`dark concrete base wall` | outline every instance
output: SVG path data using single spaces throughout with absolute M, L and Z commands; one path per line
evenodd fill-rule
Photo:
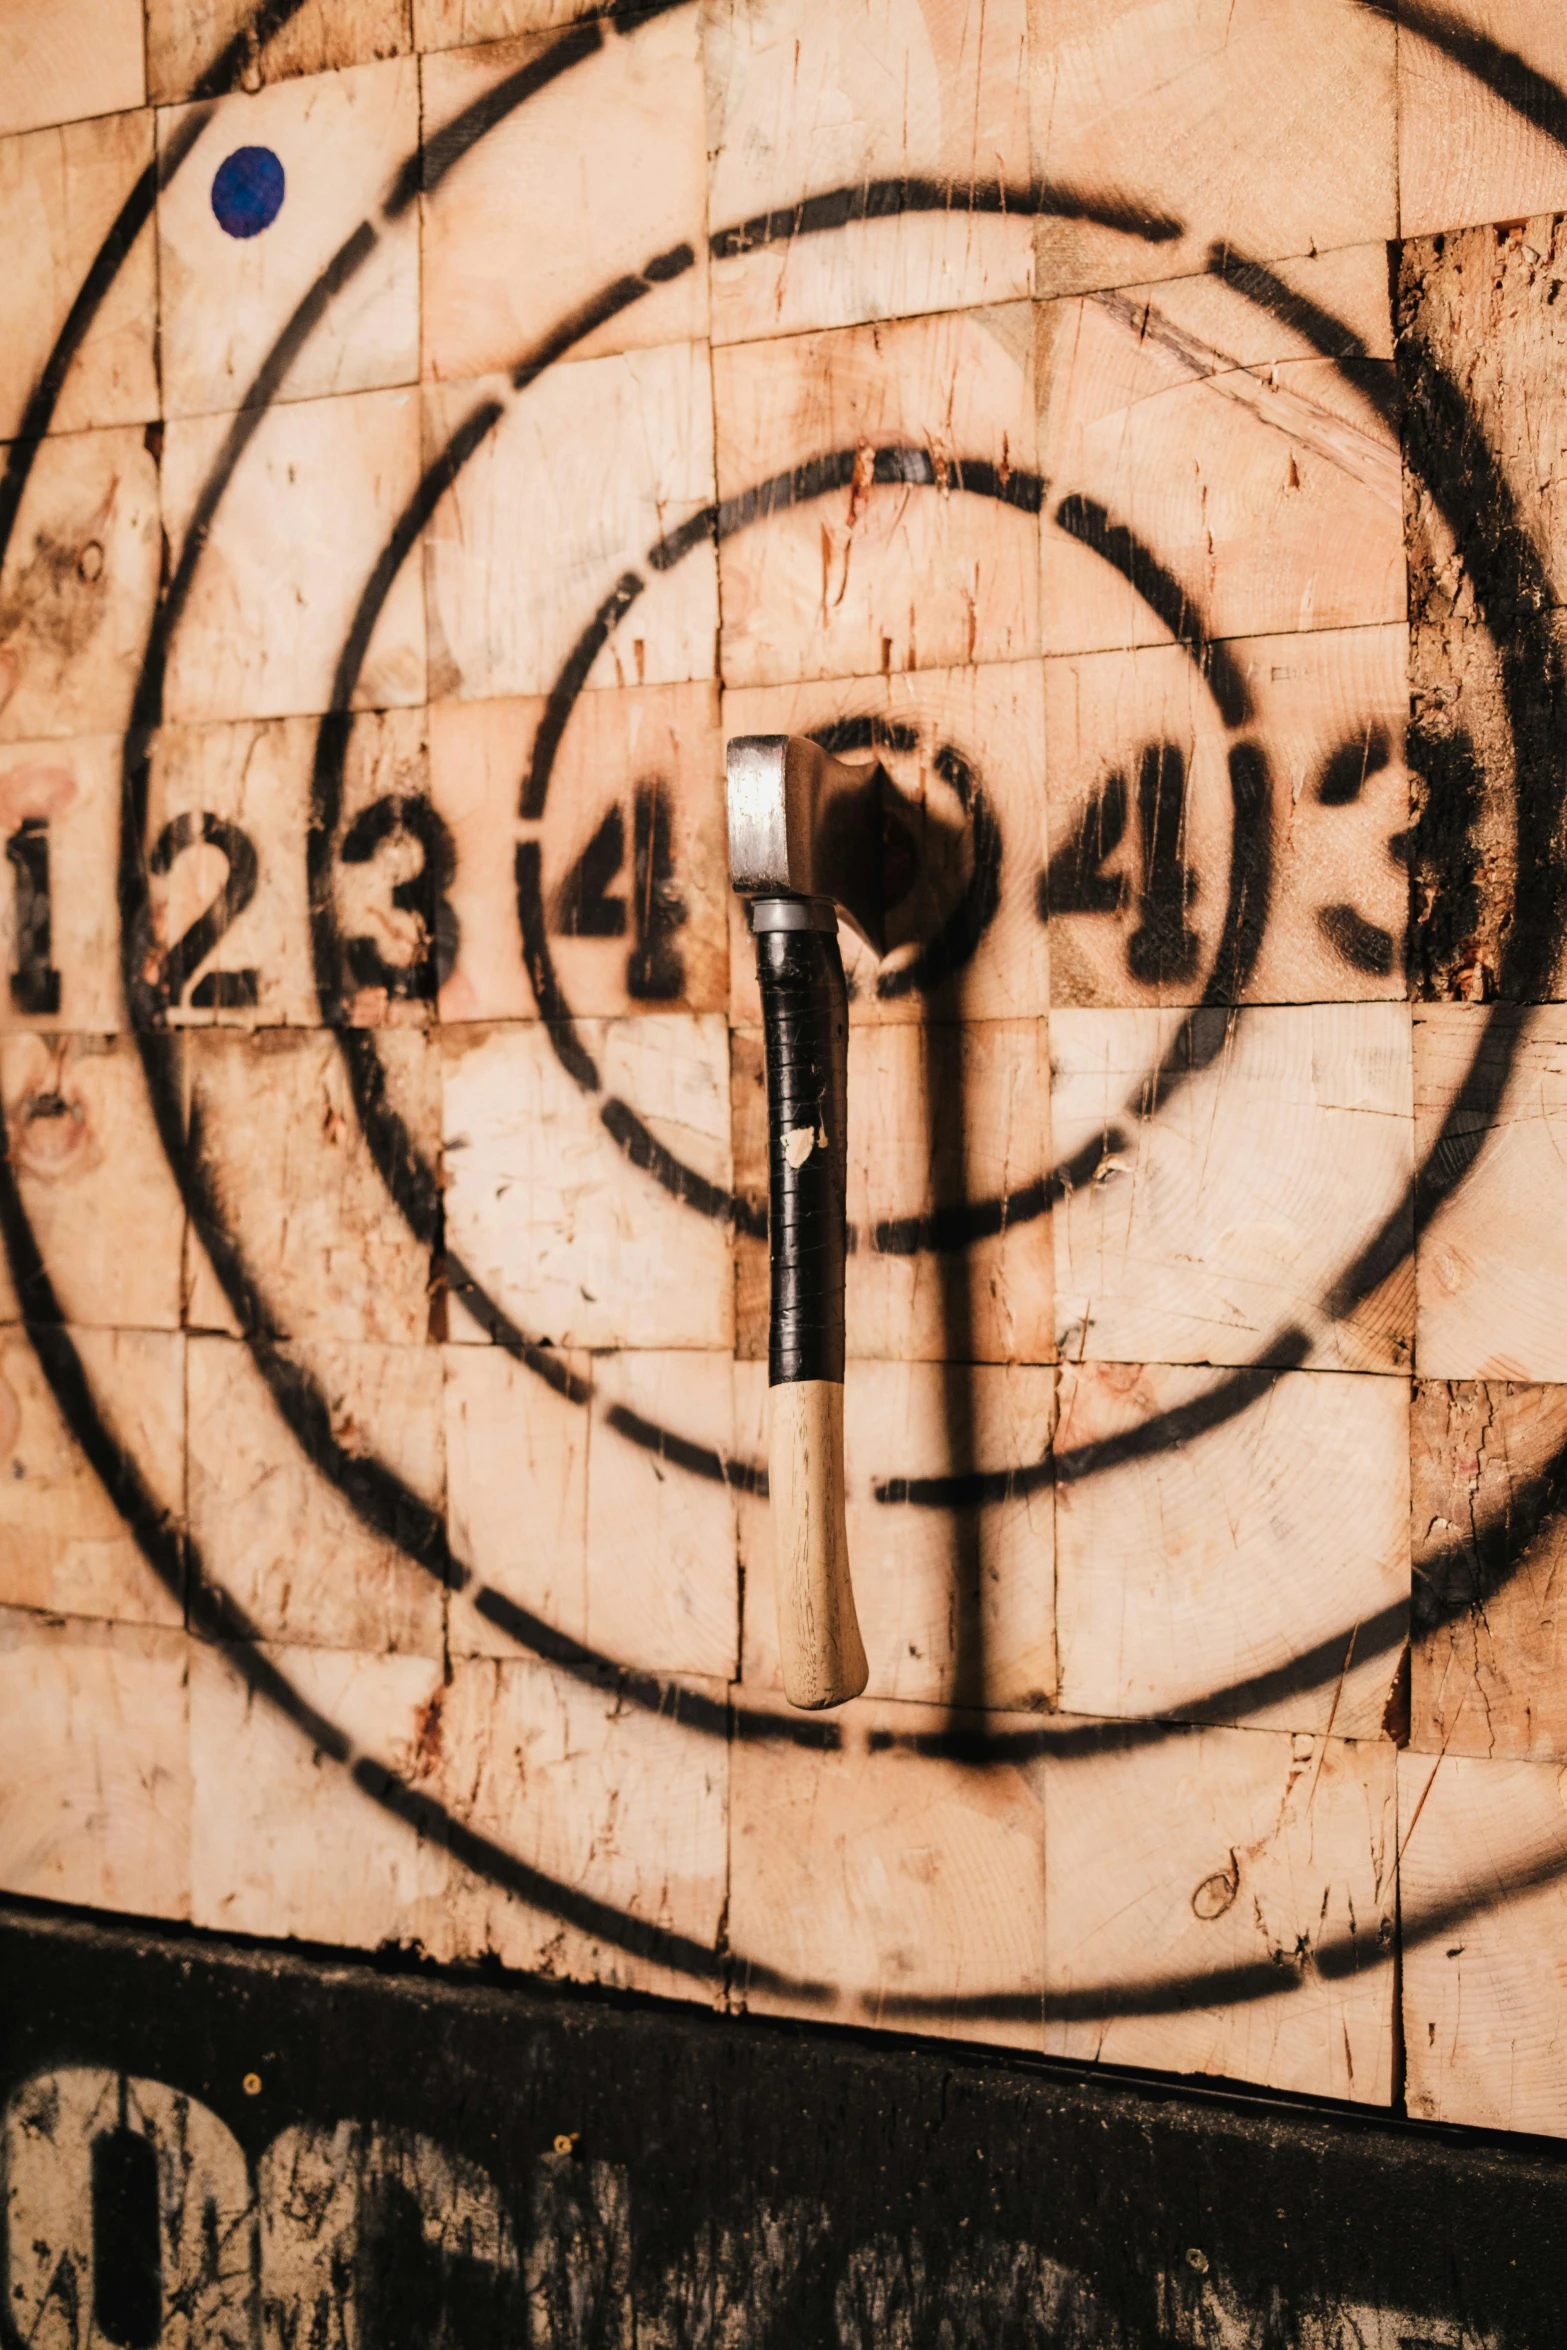
M 6 2340 L 43 2344 L 350 2350 L 565 2345 L 994 2350 L 1003 2345 L 1122 2350 L 1172 2344 L 1284 2350 L 1544 2350 L 1567 2339 L 1567 2164 L 1559 2153 L 1226 2095 L 1196 2094 L 942 2047 L 711 2017 L 695 2010 L 416 1975 L 96 1924 L 62 1912 L 0 1907 L 0 2087 L 5 2098 Z

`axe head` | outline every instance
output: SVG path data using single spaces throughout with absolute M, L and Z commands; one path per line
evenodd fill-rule
M 828 899 L 879 957 L 886 953 L 887 895 L 883 869 L 884 777 L 879 763 L 853 767 L 838 761 L 807 737 L 774 735 L 733 738 L 727 749 L 727 801 L 731 878 L 734 890 L 747 896 Z

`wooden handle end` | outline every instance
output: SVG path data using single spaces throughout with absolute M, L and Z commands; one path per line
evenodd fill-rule
M 785 1692 L 791 1704 L 806 1711 L 832 1707 L 860 1694 L 867 1684 L 868 1666 L 858 1623 L 850 1577 L 845 1514 L 842 1384 L 824 1379 L 779 1383 L 770 1390 L 769 1475 L 780 1642 Z

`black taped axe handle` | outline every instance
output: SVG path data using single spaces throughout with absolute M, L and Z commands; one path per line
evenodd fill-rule
M 812 1710 L 840 1703 L 864 1689 L 868 1671 L 849 1576 L 843 1456 L 847 1146 L 847 996 L 833 906 L 823 899 L 759 899 L 751 906 L 764 1029 L 769 1125 L 771 1315 L 769 1353 L 769 1475 L 783 1679 L 790 1703 Z

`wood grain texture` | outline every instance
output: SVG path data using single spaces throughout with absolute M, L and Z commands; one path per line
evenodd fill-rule
M 236 81 L 249 94 L 274 81 L 301 76 L 323 76 L 341 68 L 404 54 L 411 48 L 410 0 L 304 0 L 269 37 L 258 37 L 253 10 L 242 0 L 145 0 L 148 95 L 158 105 L 187 98 L 227 53 L 235 57 Z
M 871 1696 L 936 1707 L 1040 1712 L 1055 1692 L 1052 1492 L 1047 1479 L 1019 1478 L 1018 1489 L 947 1502 L 926 1491 L 901 1500 L 887 1490 L 888 1471 L 999 1479 L 1012 1464 L 1046 1461 L 1055 1413 L 1055 1371 L 1043 1366 L 960 1366 L 849 1360 L 844 1389 L 846 1528 Z M 775 1531 L 766 1498 L 741 1491 L 737 1496 L 744 1578 L 743 1676 L 748 1694 L 782 1689 L 775 1587 Z M 767 1389 L 765 1363 L 736 1364 L 736 1449 L 742 1459 L 766 1452 Z
M 710 1450 L 715 1470 L 736 1460 L 732 1362 L 728 1353 L 628 1352 L 596 1358 L 601 1413 L 587 1437 L 587 1595 L 585 1638 L 599 1653 L 634 1656 L 646 1668 L 727 1683 L 737 1672 L 740 1607 L 735 1491 L 725 1474 L 679 1475 L 652 1431 L 674 1416 Z
M 1567 1708 L 1563 1695 L 1561 1600 L 1562 1534 L 1558 1516 L 1559 1456 L 1567 1439 L 1567 1394 L 1562 1389 L 1476 1381 L 1417 1385 L 1411 1434 L 1414 1499 L 1414 1639 L 1410 1747 L 1416 1753 L 1567 1760 Z
M 416 1941 L 434 1957 L 452 1956 L 449 1856 L 368 1808 L 343 1772 L 330 1772 L 275 1712 L 253 1703 L 229 1650 L 192 1642 L 189 1663 L 190 1877 L 192 1921 L 221 1931 L 264 1931 L 267 1918 L 287 1913 L 302 1936 L 342 1942 L 355 1932 Z M 430 1777 L 432 1724 L 439 1722 L 445 1680 L 440 1659 L 269 1644 L 261 1652 L 318 1710 L 412 1781 Z
M 1053 1150 L 1065 1162 L 1098 1142 L 1098 1155 L 1054 1212 L 1058 1339 L 1063 1355 L 1076 1359 L 1252 1364 L 1309 1358 L 1330 1368 L 1402 1371 L 1411 1361 L 1414 1298 L 1407 1258 L 1396 1258 L 1380 1285 L 1333 1313 L 1329 1296 L 1340 1272 L 1388 1218 L 1408 1219 L 1412 1156 L 1408 1014 L 1395 1004 L 1200 1011 L 1186 1028 L 1174 1013 L 1066 1010 L 1051 1017 Z M 1160 1101 L 1148 1109 L 1147 1076 L 1169 1056 Z
M 230 1588 L 260 1638 L 366 1653 L 441 1657 L 444 1651 L 444 1596 L 440 1585 L 390 1538 L 366 1527 L 299 1448 L 288 1443 L 284 1422 L 246 1347 L 225 1335 L 191 1339 L 187 1371 L 189 1527 L 204 1556 L 225 1557 Z M 434 1348 L 344 1345 L 289 1350 L 290 1367 L 316 1377 L 325 1392 L 330 1433 L 351 1457 L 363 1451 L 368 1430 L 393 1431 L 400 1473 L 421 1499 L 438 1506 L 446 1485 L 440 1410 L 441 1361 Z
M 1044 1858 L 1041 1797 L 1035 1775 L 1009 1761 L 985 1772 L 918 1752 L 907 1742 L 932 1726 L 929 1708 L 863 1701 L 856 1713 L 863 1733 L 835 1751 L 741 1741 L 733 1750 L 730 1934 L 739 1949 L 770 1949 L 791 1975 L 824 1985 L 812 2012 L 847 2022 L 948 2037 L 972 2033 L 971 2004 L 981 2007 L 986 2039 L 1039 2050 L 1043 2038 Z M 740 1971 L 735 1997 L 754 2013 L 798 2011 L 801 2002 L 763 1977 Z M 1008 1993 L 1002 2014 L 983 2013 L 998 1982 Z
M 276 716 L 328 708 L 337 652 L 354 613 L 364 576 L 418 481 L 420 466 L 420 414 L 415 391 L 394 390 L 282 404 L 268 412 L 244 454 L 213 528 L 169 662 L 166 712 L 173 721 Z M 360 707 L 415 706 L 425 699 L 425 631 L 420 579 L 406 566 L 392 586 L 374 631 L 355 697 Z M 162 474 L 164 522 L 176 550 L 228 437 L 228 421 L 214 415 L 175 420 L 167 427 Z M 332 546 L 332 563 L 317 560 L 317 545 Z
M 1567 1375 L 1567 1347 L 1560 1321 L 1567 1281 L 1558 1206 L 1565 1175 L 1557 1136 L 1567 1109 L 1567 1016 L 1557 1007 L 1490 1013 L 1478 1005 L 1440 1005 L 1419 1012 L 1414 1029 L 1417 1146 L 1424 1157 L 1450 1120 L 1455 1143 L 1473 1160 L 1470 1178 L 1442 1203 L 1421 1232 L 1418 1250 L 1418 1360 L 1432 1378 L 1551 1380 Z
M 474 44 L 499 42 L 511 36 L 562 29 L 594 14 L 594 0 L 413 0 L 414 44 L 421 53 Z
M 82 280 L 153 152 L 154 117 L 139 111 L 0 140 L 0 201 L 12 238 L 14 289 L 0 361 L 0 438 L 12 439 L 22 424 L 29 396 L 76 298 Z M 144 229 L 87 331 L 49 423 L 58 432 L 144 421 L 160 412 L 154 351 L 158 325 L 154 241 L 150 225 Z
M 436 509 L 425 541 L 426 593 L 435 691 L 444 699 L 549 694 L 598 606 L 633 567 L 647 584 L 625 626 L 611 631 L 587 673 L 588 686 L 667 683 L 714 676 L 718 620 L 717 561 L 706 531 L 676 566 L 650 578 L 641 570 L 650 548 L 708 507 L 713 497 L 713 412 L 706 344 L 686 341 L 552 367 L 509 407 Z M 488 399 L 509 400 L 509 378 L 486 376 L 461 384 L 428 386 L 424 395 L 426 451 L 432 458 Z M 617 463 L 606 469 L 605 450 L 617 451 Z
M 1456 546 L 1445 498 L 1425 479 L 1411 485 L 1409 560 L 1411 640 L 1411 766 L 1415 773 L 1414 954 L 1421 995 L 1445 1001 L 1559 997 L 1563 991 L 1562 936 L 1553 893 L 1517 856 L 1521 799 L 1536 789 L 1533 742 L 1551 742 L 1558 726 L 1563 558 L 1567 553 L 1567 501 L 1544 455 L 1567 431 L 1562 389 L 1567 327 L 1551 294 L 1567 264 L 1567 233 L 1559 220 L 1538 217 L 1410 243 L 1401 250 L 1399 324 L 1432 389 L 1445 380 L 1467 414 L 1483 419 L 1484 454 L 1456 443 L 1452 396 L 1426 430 L 1429 469 L 1461 486 L 1474 465 L 1481 466 L 1485 497 L 1526 531 L 1530 556 L 1474 569 L 1474 552 Z M 1509 646 L 1532 623 L 1546 641 L 1520 674 L 1508 670 Z M 1557 826 L 1541 805 L 1536 816 L 1553 835 Z
M 278 1335 L 329 1336 L 363 1344 L 418 1348 L 430 1336 L 432 1267 L 430 1246 L 415 1235 L 386 1192 L 354 1108 L 349 1072 L 330 1033 L 264 1029 L 248 1035 L 210 1027 L 191 1036 L 185 1061 L 188 1113 L 199 1126 L 210 1164 L 220 1171 L 214 1185 L 219 1216 L 228 1232 L 249 1231 L 262 1201 L 287 1201 L 287 1215 L 268 1214 L 260 1247 L 251 1249 Z M 394 1029 L 380 1041 L 390 1103 L 427 1159 L 438 1149 L 440 1110 L 438 1056 L 433 1041 L 420 1031 Z M 193 1229 L 188 1246 L 186 1321 L 194 1329 L 238 1331 L 235 1312 Z
M 723 1349 L 734 1343 L 730 1230 L 720 1211 L 696 1215 L 627 1156 L 560 1062 L 540 1022 L 450 1030 L 441 1035 L 447 1238 L 465 1264 L 529 1333 L 558 1346 Z M 713 1194 L 727 1195 L 731 1181 L 726 1034 L 718 1015 L 646 1014 L 618 1022 L 582 1021 L 576 1030 L 611 1098 L 633 1102 L 649 1134 Z M 461 1315 L 453 1331 L 462 1340 L 480 1333 Z
M 884 0 L 848 0 L 826 11 L 813 0 L 786 0 L 758 9 L 740 0 L 722 0 L 708 12 L 705 34 L 711 155 L 709 212 L 716 231 L 790 212 L 802 196 L 912 181 L 948 191 L 946 201 L 908 215 L 853 221 L 836 234 L 745 238 L 716 258 L 713 272 L 714 340 L 725 342 L 953 309 L 1024 296 L 1032 289 L 1031 224 L 1016 199 L 1030 181 L 1026 0 L 1004 0 L 984 8 L 887 6 Z M 998 184 L 1011 194 L 1012 209 L 987 210 L 969 194 Z M 884 102 L 893 81 L 901 93 L 896 109 Z
M 1359 1743 L 1269 1731 L 1202 1728 L 1157 1746 L 1119 1745 L 1110 1730 L 1095 1761 L 1044 1762 L 1048 2052 L 1088 2060 L 1227 2074 L 1379 2104 L 1391 2095 L 1394 2041 L 1395 1751 L 1389 1742 Z
M 0 575 L 0 741 L 121 731 L 129 720 L 135 684 L 156 597 L 159 571 L 159 474 L 140 427 L 51 437 L 33 459 Z
M 148 95 L 144 66 L 142 10 L 137 0 L 19 0 L 7 9 L 0 30 L 0 132 L 7 133 L 110 114 L 140 106 Z
M 26 1333 L 14 1327 L 0 1331 L 0 1604 L 46 1615 L 177 1627 L 183 1623 L 184 1590 L 169 1590 L 155 1578 L 69 1429 Z M 170 1524 L 184 1518 L 186 1475 L 186 1340 L 174 1332 L 81 1330 L 72 1338 L 127 1450 L 133 1453 Z
M 554 1878 L 573 1885 L 650 1929 L 666 1928 L 711 1950 L 719 1936 L 726 1895 L 731 1757 L 723 1741 L 690 1739 L 677 1718 L 626 1706 L 611 1680 L 597 1687 L 568 1679 L 529 1659 L 474 1659 L 456 1667 L 440 1712 L 439 1757 L 430 1779 L 460 1820 Z M 573 1926 L 453 1864 L 450 1932 L 457 1951 L 550 1975 L 691 1998 L 692 1978 L 580 1925 Z M 692 1696 L 721 1704 L 723 1683 L 695 1681 Z
M 684 244 L 693 264 L 614 313 L 573 347 L 580 358 L 701 338 L 708 330 L 704 89 L 697 9 L 680 6 L 598 51 L 585 65 L 502 122 L 427 203 L 423 244 L 423 375 L 463 382 L 531 356 L 584 301 Z M 423 102 L 431 129 L 455 120 L 547 54 L 551 38 L 539 35 L 519 40 L 484 38 L 481 47 L 438 50 L 422 67 Z M 541 249 L 537 223 L 549 217 L 552 233 Z
M 736 498 L 775 476 L 840 451 L 858 451 L 861 478 L 772 515 L 765 531 L 740 531 L 720 549 L 723 619 L 721 658 L 725 683 L 750 686 L 1021 658 L 1039 649 L 1038 527 L 1035 513 L 991 496 L 963 495 L 950 468 L 974 459 L 1004 475 L 1033 469 L 1036 445 L 1032 329 L 1026 304 L 728 346 L 712 355 L 719 495 Z M 908 448 L 929 461 L 928 487 L 874 480 L 874 452 L 881 448 Z
M 1048 865 L 1041 889 L 1049 904 L 1055 1005 L 1337 1002 L 1403 999 L 1409 880 L 1402 858 L 1412 782 L 1401 750 L 1408 696 L 1408 632 L 1397 624 L 1239 640 L 1222 648 L 1227 673 L 1246 702 L 1246 738 L 1265 746 L 1268 780 L 1258 818 L 1238 813 L 1231 755 L 1236 738 L 1211 684 L 1183 645 L 1053 658 L 1044 664 Z M 1222 951 L 1236 880 L 1251 858 L 1266 858 L 1272 895 L 1247 969 Z
M 191 1832 L 193 1789 L 201 1773 L 188 1740 L 188 1680 L 193 1650 L 182 1630 L 48 1617 L 10 1608 L 0 1611 L 0 1773 L 8 1795 L 0 1810 L 0 1874 L 9 1888 L 34 1897 L 176 1920 L 191 1916 Z
M 8 1156 L 34 1229 L 59 1270 L 54 1285 L 56 1310 L 69 1322 L 88 1327 L 175 1331 L 181 1327 L 186 1220 L 182 1202 L 158 1145 L 133 1042 L 129 1037 L 43 1036 L 21 1032 L 0 1040 L 0 1098 L 4 1104 Z
M 644 1010 L 722 1012 L 728 995 L 731 946 L 722 749 L 716 684 L 706 682 L 594 690 L 576 700 L 554 757 L 543 817 L 518 826 L 519 778 L 528 773 L 550 705 L 546 697 L 440 702 L 430 709 L 431 793 L 456 845 L 457 875 L 449 896 L 457 920 L 458 950 L 440 991 L 440 1018 L 447 1024 L 538 1017 L 518 920 L 515 854 L 518 838 L 537 843 L 545 946 L 565 1000 L 578 1015 L 610 1017 Z M 744 961 L 754 966 L 754 948 L 745 940 Z
M 455 1344 L 443 1348 L 448 1533 L 454 1554 L 470 1567 L 480 1587 L 538 1615 L 569 1637 L 586 1643 L 590 1636 L 586 1514 L 588 1459 L 594 1425 L 561 1388 L 568 1378 L 588 1378 L 591 1358 L 579 1353 L 559 1358 L 560 1385 L 551 1387 L 501 1349 Z M 473 1607 L 471 1590 L 451 1601 L 447 1638 L 452 1655 L 512 1655 L 515 1644 L 507 1632 Z M 508 1466 L 504 1480 L 493 1475 L 493 1463 L 504 1456 Z
M 1561 1969 L 1567 1818 L 1558 1763 L 1409 1754 L 1400 1758 L 1404 2019 L 1410 2112 L 1420 2118 L 1561 2135 L 1567 2127 L 1562 2068 Z
M 1045 303 L 1037 308 L 1040 465 L 1053 487 L 1043 538 L 1044 650 L 1063 653 L 1166 641 L 1168 624 L 1062 517 L 1081 499 L 1133 533 L 1190 597 L 1199 633 L 1220 639 L 1402 621 L 1405 599 L 1398 444 L 1384 413 L 1393 391 L 1391 366 L 1370 359 L 1347 371 L 1298 332 L 1259 337 L 1237 296 L 1220 305 L 1207 282 L 1193 303 L 1182 286 Z M 1266 364 L 1235 362 L 1231 334 L 1271 352 Z
M 170 417 L 232 411 L 252 399 L 255 378 L 284 324 L 392 181 L 418 136 L 420 96 L 418 63 L 406 56 L 275 83 L 253 96 L 237 94 L 201 111 L 172 107 L 159 111 L 160 153 L 166 155 L 198 131 L 188 165 L 174 175 L 157 208 L 163 414 Z M 385 225 L 332 312 L 290 365 L 283 396 L 288 402 L 413 383 L 419 374 L 420 256 L 417 221 L 407 215 Z M 219 222 L 212 201 L 212 179 L 225 157 L 244 145 L 269 148 L 283 168 L 285 190 L 281 210 L 266 231 L 237 241 Z
M 845 1519 L 843 1387 L 835 1381 L 801 1380 L 770 1387 L 768 1465 L 780 1663 L 783 1686 L 791 1705 L 810 1710 L 839 1705 L 863 1692 L 869 1673 L 856 1612 Z
M 1235 1412 L 1202 1429 L 1203 1405 L 1218 1385 L 1211 1373 L 1115 1363 L 1063 1365 L 1055 1449 L 1065 1478 L 1057 1490 L 1057 1615 L 1063 1709 L 1081 1715 L 1163 1714 L 1374 1739 L 1382 1732 L 1404 1648 L 1411 1566 L 1408 1517 L 1409 1393 L 1404 1380 L 1307 1371 L 1255 1376 Z M 1166 1416 L 1196 1423 L 1182 1441 L 1105 1476 L 1086 1474 L 1095 1452 Z M 1327 1647 L 1317 1672 L 1293 1677 L 1292 1659 Z
M 1126 186 L 1182 221 L 1186 233 L 1159 249 L 1160 275 L 1189 275 L 1211 239 L 1280 257 L 1387 239 L 1397 233 L 1393 23 L 1342 0 L 1109 0 L 1033 0 L 1030 57 L 1036 170 L 1071 187 Z M 1036 291 L 1042 295 L 1151 276 L 1146 249 L 1130 261 L 1126 240 L 1094 222 L 1043 218 L 1038 227 Z
M 47 823 L 50 848 L 51 963 L 59 975 L 59 1009 L 54 1013 L 25 1007 L 9 985 L 0 990 L 0 1029 L 49 1034 L 65 1033 L 106 1035 L 121 1026 L 124 1014 L 115 900 L 118 799 L 123 747 L 119 735 L 101 734 L 74 739 L 8 743 L 0 753 L 0 825 L 8 836 L 30 820 Z M 11 886 L 0 893 L 0 957 L 9 973 L 21 968 L 17 889 L 10 875 Z
M 1400 233 L 1407 238 L 1561 209 L 1567 202 L 1567 156 L 1548 128 L 1508 102 L 1506 92 L 1465 69 L 1464 41 L 1488 45 L 1523 69 L 1513 83 L 1533 74 L 1560 85 L 1567 76 L 1567 31 L 1557 10 L 1533 0 L 1451 0 L 1442 9 L 1411 12 L 1401 31 L 1398 66 Z

